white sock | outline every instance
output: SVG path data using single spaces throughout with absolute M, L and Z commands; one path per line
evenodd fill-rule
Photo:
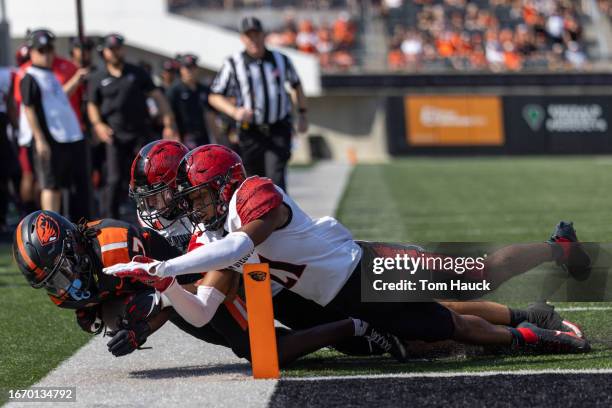
M 366 332 L 370 324 L 366 322 L 359 319 L 351 318 L 353 320 L 354 326 L 354 336 L 363 336 Z

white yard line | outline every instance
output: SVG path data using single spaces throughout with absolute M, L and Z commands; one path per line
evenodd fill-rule
M 546 369 L 542 370 L 527 370 L 505 371 L 461 372 L 432 372 L 410 373 L 379 374 L 363 375 L 329 376 L 293 377 L 283 378 L 283 381 L 317 381 L 334 380 L 357 379 L 407 378 L 442 378 L 465 377 L 483 377 L 503 375 L 519 376 L 552 374 L 567 375 L 602 374 L 612 374 L 612 369 Z
M 584 307 L 556 307 L 555 310 L 561 312 L 568 312 L 589 311 L 608 311 L 612 310 L 612 306 L 586 306 Z

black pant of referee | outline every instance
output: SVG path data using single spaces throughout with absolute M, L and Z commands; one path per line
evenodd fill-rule
M 286 191 L 286 167 L 291 155 L 291 149 L 292 127 L 291 121 L 288 117 L 269 125 L 261 125 L 243 124 L 239 131 L 239 141 L 240 151 L 246 171 L 248 176 L 256 175 L 268 177 L 277 185 Z

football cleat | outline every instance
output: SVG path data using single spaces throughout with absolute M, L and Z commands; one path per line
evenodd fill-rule
M 378 347 L 395 358 L 398 362 L 405 362 L 407 359 L 407 351 L 403 343 L 395 336 L 388 333 L 381 332 L 371 326 L 367 330 L 364 336 L 370 343 L 370 348 Z
M 585 280 L 589 277 L 591 270 L 591 258 L 579 242 L 572 222 L 560 221 L 556 226 L 554 232 L 547 242 L 555 246 L 557 254 L 556 258 L 557 264 L 561 266 L 575 279 L 579 281 Z
M 577 337 L 584 338 L 583 332 L 578 325 L 562 318 L 559 313 L 555 311 L 555 307 L 545 302 L 536 302 L 529 305 L 526 310 L 527 314 L 527 321 L 542 329 L 557 330 L 564 332 L 573 332 Z
M 564 332 L 557 330 L 542 329 L 528 322 L 523 322 L 518 326 L 525 339 L 524 349 L 533 351 L 544 354 L 561 353 L 565 354 L 576 353 L 585 353 L 591 350 L 590 343 L 586 340 L 577 336 L 572 332 Z

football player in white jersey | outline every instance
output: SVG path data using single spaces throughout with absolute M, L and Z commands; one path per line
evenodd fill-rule
M 136 202 L 138 217 L 141 225 L 154 229 L 167 239 L 169 243 L 183 253 L 223 237 L 223 229 L 199 231 L 192 235 L 193 224 L 176 205 L 173 195 L 175 190 L 175 179 L 179 163 L 189 150 L 177 141 L 159 140 L 148 144 L 139 151 L 131 166 L 130 189 L 130 197 Z M 219 336 L 226 340 L 225 345 L 230 346 L 238 357 L 249 357 L 249 343 L 246 317 L 246 306 L 240 295 L 233 300 L 225 303 L 217 310 L 210 324 L 198 327 L 189 323 L 177 316 L 173 316 L 172 322 L 185 331 L 205 341 L 218 343 Z M 325 310 L 320 306 L 286 290 L 278 283 L 273 284 L 275 316 L 280 322 L 294 330 L 304 330 L 335 322 L 346 322 L 339 324 L 346 326 L 349 317 L 334 310 Z M 387 351 L 400 360 L 405 359 L 405 350 L 401 342 L 389 335 L 378 332 L 364 324 L 358 322 L 366 335 L 339 339 L 334 347 L 345 353 L 358 355 L 381 354 Z M 186 280 L 189 275 L 182 275 L 179 283 L 188 289 L 202 277 L 199 273 Z M 322 330 L 317 330 L 309 332 L 315 337 L 320 341 Z M 298 340 L 293 336 L 293 343 L 305 344 L 302 332 Z M 281 353 L 288 343 L 287 338 L 282 342 Z M 231 282 L 234 291 L 236 282 Z
M 168 284 L 166 292 L 178 312 L 187 320 L 207 321 L 212 317 L 224 294 L 217 289 L 226 287 L 232 278 L 227 269 L 240 271 L 246 262 L 269 262 L 273 278 L 288 289 L 323 306 L 335 308 L 406 340 L 434 341 L 451 339 L 461 342 L 484 345 L 505 345 L 518 349 L 534 349 L 544 352 L 584 352 L 590 349 L 589 343 L 573 333 L 542 329 L 528 324 L 517 328 L 494 325 L 475 315 L 457 313 L 437 302 L 378 303 L 361 301 L 361 260 L 365 243 L 356 243 L 347 229 L 331 216 L 313 221 L 294 201 L 268 179 L 257 177 L 246 178 L 240 158 L 232 151 L 221 146 L 207 145 L 195 149 L 187 154 L 180 164 L 176 181 L 179 192 L 184 199 L 182 204 L 189 217 L 201 230 L 216 230 L 223 227 L 227 234 L 223 238 L 200 247 L 182 256 L 166 261 L 133 262 L 105 269 L 106 273 L 122 277 L 134 277 L 146 282 L 161 280 Z M 514 274 L 529 270 L 543 262 L 555 260 L 563 262 L 567 257 L 566 244 L 550 243 L 510 246 L 490 255 L 486 261 L 486 270 L 509 271 Z M 201 282 L 195 297 L 173 282 L 174 276 L 210 270 Z M 521 257 L 520 270 L 507 260 L 517 256 Z M 572 236 L 561 228 L 561 242 L 567 242 Z

